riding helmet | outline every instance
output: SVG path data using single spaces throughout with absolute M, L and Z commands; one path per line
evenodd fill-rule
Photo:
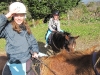
M 52 14 L 52 15 L 56 15 L 59 16 L 59 11 L 58 10 L 54 10 Z

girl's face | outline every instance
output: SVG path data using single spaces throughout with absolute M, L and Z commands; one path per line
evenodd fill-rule
M 25 18 L 25 14 L 14 14 L 13 18 L 14 16 L 14 21 L 19 25 L 21 25 L 23 22 Z
M 54 20 L 58 20 L 59 18 L 59 16 L 57 15 L 53 15 L 54 19 Z

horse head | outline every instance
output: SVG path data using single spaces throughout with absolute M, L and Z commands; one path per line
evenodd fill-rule
M 76 39 L 80 36 L 71 36 L 70 34 L 66 35 L 65 33 L 65 44 L 64 45 L 65 49 L 69 50 L 70 51 L 74 51 L 76 44 Z
M 68 32 L 64 32 L 65 42 L 63 47 L 67 50 L 70 51 L 74 51 L 76 44 L 76 39 L 80 36 L 73 36 L 69 33 Z
M 67 32 L 52 32 L 49 37 L 49 44 L 52 48 L 53 51 L 56 52 L 56 53 L 60 51 L 60 49 L 63 49 L 64 48 L 69 51 L 73 51 L 75 47 L 76 43 L 75 39 L 76 40 L 79 36 L 74 36 L 76 37 L 71 36 L 71 34 Z M 51 39 L 51 40 L 50 41 L 50 39 Z

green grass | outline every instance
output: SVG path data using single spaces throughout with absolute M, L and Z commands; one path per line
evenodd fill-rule
M 63 29 L 65 31 L 69 32 L 74 36 L 75 36 L 79 35 L 81 39 L 92 40 L 97 38 L 100 37 L 100 22 L 86 24 L 78 23 L 73 22 L 71 25 L 61 25 L 61 29 Z M 37 28 L 31 28 L 34 35 L 38 41 L 45 42 L 45 41 L 44 37 L 47 30 L 47 26 L 48 27 L 45 23 L 45 25 L 39 25 L 35 27 Z
M 73 34 L 71 35 L 78 35 L 83 38 L 89 39 L 90 36 L 93 40 L 94 39 L 100 35 L 100 22 L 95 22 L 97 23 L 91 23 L 87 24 L 86 22 L 86 24 L 78 23 L 73 23 L 70 25 L 66 25 L 62 26 L 62 30 L 63 29 L 71 33 Z M 86 38 L 87 37 L 89 38 Z
M 5 39 L 0 39 L 0 53 L 2 50 L 2 53 L 5 49 L 6 42 Z
M 82 40 L 83 39 L 88 42 L 93 40 L 100 39 L 100 22 L 88 23 L 82 23 L 75 21 L 71 21 L 69 25 L 67 22 L 68 21 L 63 21 L 65 22 L 61 22 L 61 28 L 62 30 L 70 32 L 73 36 L 75 36 L 79 35 L 81 37 L 78 37 Z M 32 32 L 37 41 L 40 42 L 45 43 L 45 35 L 48 28 L 48 25 L 46 24 L 41 24 L 34 27 L 31 27 Z M 4 39 L 0 39 L 0 50 L 1 52 L 5 50 L 6 41 Z

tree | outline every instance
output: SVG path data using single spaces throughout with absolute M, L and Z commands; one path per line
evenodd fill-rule
M 64 12 L 69 9 L 71 9 L 71 8 L 76 6 L 77 4 L 78 6 L 78 2 L 82 0 L 22 0 L 24 4 L 25 3 L 26 4 L 32 16 L 32 18 L 36 19 L 40 18 L 44 18 L 46 15 L 51 14 L 52 11 L 55 10 L 59 10 L 60 12 Z
M 0 5 L 0 12 L 3 13 L 4 13 L 4 11 L 8 9 L 7 5 L 9 5 L 5 2 L 1 2 Z

